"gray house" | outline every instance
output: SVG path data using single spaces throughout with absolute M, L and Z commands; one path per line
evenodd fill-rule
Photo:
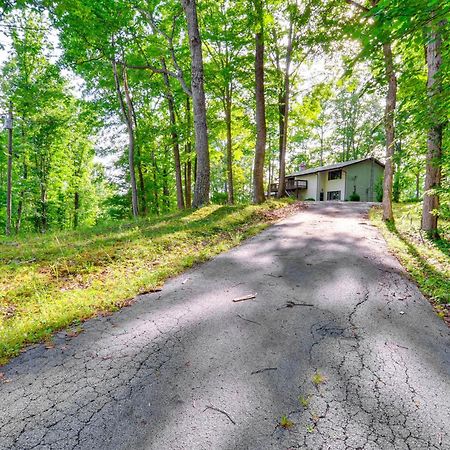
M 372 157 L 368 158 L 343 162 L 299 171 L 286 176 L 286 191 L 289 196 L 295 197 L 300 200 L 311 199 L 318 201 L 343 200 L 349 200 L 351 194 L 355 193 L 359 195 L 361 201 L 376 201 L 375 185 L 383 175 L 384 169 L 384 164 Z M 276 192 L 278 187 L 277 184 L 271 184 L 271 191 Z

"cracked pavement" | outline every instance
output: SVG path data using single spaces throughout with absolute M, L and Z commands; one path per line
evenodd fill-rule
M 73 338 L 63 331 L 54 336 L 55 348 L 33 347 L 1 369 L 7 382 L 0 382 L 0 449 L 288 449 L 357 450 L 450 449 L 450 332 L 387 249 L 384 240 L 367 219 L 368 205 L 360 203 L 320 203 L 282 221 L 234 249 L 167 282 L 161 292 L 140 296 L 134 304 L 112 315 L 93 319 L 83 324 L 84 332 Z M 233 303 L 231 299 L 257 292 L 256 299 Z M 283 415 L 293 423 L 288 430 L 278 424 Z

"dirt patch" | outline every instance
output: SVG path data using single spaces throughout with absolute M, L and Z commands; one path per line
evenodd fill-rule
M 265 219 L 271 221 L 277 221 L 283 219 L 301 211 L 308 207 L 302 202 L 296 202 L 275 210 L 266 211 L 260 214 Z

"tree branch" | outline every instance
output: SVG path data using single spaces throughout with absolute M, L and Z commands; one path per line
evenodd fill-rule
M 183 77 L 180 77 L 180 75 L 167 69 L 156 67 L 152 65 L 148 64 L 140 65 L 128 64 L 122 61 L 115 61 L 115 63 L 123 66 L 130 69 L 143 70 L 149 70 L 155 73 L 165 74 L 176 79 L 180 82 L 181 86 L 185 92 L 188 96 L 192 97 L 192 93 L 190 88 L 187 85 Z
M 173 44 L 177 15 L 173 15 L 172 28 L 170 35 L 158 27 L 152 13 L 148 11 L 139 8 L 138 10 L 147 18 L 152 29 L 156 34 L 160 34 L 166 39 L 173 64 L 176 70 L 176 74 L 173 72 L 165 71 L 161 72 L 178 79 L 184 91 L 190 96 L 192 96 L 191 90 L 188 86 L 185 79 L 183 71 L 181 67 L 178 62 Z
M 347 3 L 354 6 L 362 11 L 367 12 L 371 11 L 370 10 L 370 9 L 353 0 L 345 0 L 346 2 Z

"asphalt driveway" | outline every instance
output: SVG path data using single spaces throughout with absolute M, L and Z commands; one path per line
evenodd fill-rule
M 5 377 L 0 383 L 0 449 L 292 449 L 450 449 L 450 332 L 389 252 L 383 239 L 366 218 L 367 204 L 332 203 L 310 205 L 307 209 L 279 223 L 239 247 L 168 282 L 162 292 L 143 296 L 133 305 L 113 315 L 84 323 L 84 332 L 74 338 L 60 332 L 55 339 L 55 348 L 34 347 L 1 369 Z M 256 293 L 256 298 L 237 302 L 231 300 Z

